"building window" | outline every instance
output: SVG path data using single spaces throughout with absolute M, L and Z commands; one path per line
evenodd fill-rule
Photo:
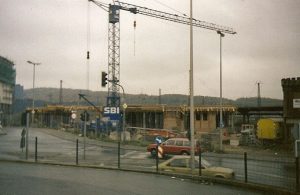
M 204 122 L 205 121 L 209 120 L 208 119 L 208 113 L 206 112 L 202 112 Z
M 206 121 L 207 119 L 207 117 L 208 113 L 206 112 L 196 112 L 196 120 L 201 120 Z
M 201 113 L 200 112 L 196 112 L 196 120 L 201 120 Z

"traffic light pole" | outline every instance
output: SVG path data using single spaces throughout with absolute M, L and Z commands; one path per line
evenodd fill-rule
M 86 158 L 85 152 L 86 150 L 86 123 L 87 117 L 87 113 L 85 110 L 84 115 L 84 144 L 83 157 L 84 161 Z

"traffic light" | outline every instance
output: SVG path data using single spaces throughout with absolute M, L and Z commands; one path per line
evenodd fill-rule
M 102 72 L 102 79 L 101 86 L 104 87 L 106 86 L 108 80 L 107 77 L 107 73 L 106 72 Z
M 86 118 L 86 121 L 89 121 L 90 116 L 88 112 L 86 111 L 84 111 L 84 112 L 80 114 L 80 117 L 81 121 L 85 121 Z M 86 113 L 86 117 L 85 119 L 85 115 Z
M 85 114 L 83 113 L 81 113 L 80 116 L 81 121 L 85 121 Z
M 86 112 L 86 121 L 89 121 L 90 116 L 88 112 Z

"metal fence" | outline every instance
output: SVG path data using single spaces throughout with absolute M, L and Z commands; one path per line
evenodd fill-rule
M 122 143 L 118 142 L 106 142 L 102 140 L 92 139 L 86 139 L 70 133 L 54 130 L 46 130 L 53 132 L 51 135 L 46 135 L 40 129 L 36 129 L 30 132 L 29 137 L 28 154 L 25 149 L 20 149 L 20 139 L 21 129 L 8 129 L 6 135 L 0 136 L 0 160 L 15 160 L 64 164 L 79 165 L 84 165 L 100 167 L 143 171 L 156 173 L 162 173 L 156 166 L 171 157 L 169 156 L 163 159 L 153 158 L 146 150 L 146 146 L 131 145 L 131 142 Z M 226 167 L 234 170 L 235 176 L 231 181 L 235 181 L 252 184 L 259 184 L 272 187 L 272 186 L 294 192 L 299 191 L 299 159 L 291 156 L 292 155 L 251 152 L 237 153 L 233 153 L 226 151 L 221 153 L 207 151 L 200 154 L 202 159 L 205 159 L 214 166 L 222 167 Z

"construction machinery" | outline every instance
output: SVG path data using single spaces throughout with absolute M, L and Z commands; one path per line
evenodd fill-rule
M 255 128 L 253 124 L 242 124 L 241 128 L 240 143 L 242 145 L 250 145 L 256 143 Z
M 126 11 L 130 12 L 134 14 L 140 14 L 173 22 L 180 23 L 187 25 L 191 25 L 191 20 L 193 26 L 206 29 L 215 31 L 220 33 L 237 34 L 232 28 L 226 27 L 211 23 L 184 16 L 164 12 L 144 7 L 122 2 L 118 1 L 113 1 L 113 4 L 106 4 L 98 1 L 92 0 L 87 0 L 92 2 L 101 8 L 109 13 L 108 41 L 108 88 L 107 107 L 117 107 L 120 105 L 120 101 L 119 90 L 121 85 L 119 84 L 120 80 L 120 22 L 120 10 Z M 89 50 L 87 53 L 89 60 Z

